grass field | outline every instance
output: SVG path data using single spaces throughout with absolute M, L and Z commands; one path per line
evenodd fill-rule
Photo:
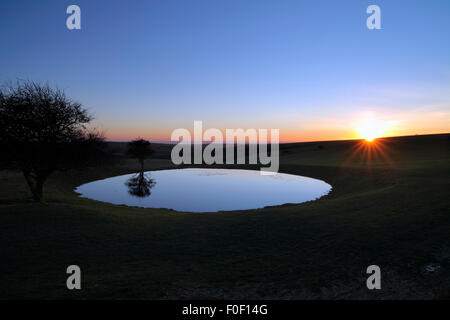
M 120 174 L 136 172 L 137 162 L 124 158 L 115 166 L 107 166 L 53 174 L 46 186 L 46 202 L 42 204 L 33 203 L 21 173 L 0 171 L 0 298 L 62 298 L 169 299 L 182 298 L 305 299 L 322 298 L 329 299 L 346 298 L 357 299 L 410 298 L 427 299 L 450 298 L 450 134 L 379 139 L 378 149 L 360 141 L 345 141 L 304 143 L 281 145 L 280 171 L 322 179 L 334 187 L 329 195 L 318 200 L 298 205 L 287 205 L 256 210 L 213 213 L 183 213 L 162 209 L 129 208 L 80 198 L 72 190 L 82 183 Z M 373 264 L 380 265 L 382 274 L 382 290 L 369 291 L 366 287 L 366 267 Z M 66 290 L 66 267 L 73 264 L 80 265 L 82 272 L 82 290 Z M 159 146 L 155 158 L 147 162 L 147 170 L 173 167 L 168 156 L 169 146 Z M 431 264 L 441 266 L 436 272 L 427 272 L 425 267 Z M 117 154 L 123 149 L 123 144 L 115 144 Z

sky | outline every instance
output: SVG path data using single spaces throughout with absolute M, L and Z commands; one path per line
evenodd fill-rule
M 203 120 L 203 127 L 220 129 L 255 128 L 279 129 L 281 142 L 348 139 L 361 137 L 361 126 L 368 122 L 383 128 L 379 135 L 391 136 L 450 132 L 450 1 L 384 0 L 309 1 L 293 0 L 161 0 L 133 1 L 96 0 L 46 1 L 2 0 L 0 6 L 0 82 L 26 79 L 49 83 L 64 89 L 70 97 L 82 103 L 95 117 L 94 125 L 105 133 L 109 140 L 129 140 L 140 136 L 153 141 L 168 141 L 173 130 L 179 128 L 193 129 L 194 120 Z M 66 7 L 76 3 L 81 9 L 81 30 L 69 30 L 66 26 Z M 366 26 L 368 5 L 378 5 L 381 10 L 381 30 L 369 30 Z

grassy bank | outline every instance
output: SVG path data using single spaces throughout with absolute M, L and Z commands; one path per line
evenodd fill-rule
M 449 134 L 383 139 L 377 142 L 378 147 L 357 141 L 344 141 L 282 145 L 280 171 L 323 179 L 334 187 L 327 197 L 308 203 L 238 212 L 208 213 L 183 213 L 162 209 L 129 208 L 80 198 L 73 192 L 73 188 L 87 181 L 136 171 L 136 162 L 123 158 L 117 165 L 54 174 L 46 185 L 46 204 L 33 204 L 22 176 L 18 172 L 0 171 L 0 298 L 144 298 L 148 299 L 189 298 L 436 298 L 450 297 L 450 145 Z M 366 267 L 372 264 L 380 265 L 382 272 L 382 290 L 374 292 L 366 289 Z M 66 266 L 78 264 L 82 270 L 82 291 L 66 290 Z M 147 162 L 148 170 L 173 167 L 167 156 L 168 148 L 161 147 L 157 158 Z M 428 272 L 423 268 L 430 264 L 440 265 L 438 272 Z

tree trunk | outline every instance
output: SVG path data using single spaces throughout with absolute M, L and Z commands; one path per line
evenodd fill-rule
M 32 194 L 34 201 L 39 202 L 41 201 L 41 197 L 39 195 L 36 190 L 36 182 L 34 178 L 28 170 L 24 170 L 23 173 L 23 174 L 28 185 Z
M 46 177 L 38 176 L 37 177 L 32 174 L 29 170 L 24 170 L 23 172 L 25 179 L 26 180 L 32 194 L 34 201 L 38 202 L 42 202 L 43 198 L 43 187 Z
M 43 199 L 43 191 L 44 179 L 37 178 L 36 188 L 36 192 L 40 200 L 38 201 L 42 201 Z

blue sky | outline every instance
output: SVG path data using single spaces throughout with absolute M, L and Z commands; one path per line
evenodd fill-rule
M 127 139 L 139 135 L 152 140 L 168 140 L 173 129 L 181 127 L 192 128 L 194 120 L 203 120 L 205 127 L 230 128 L 279 128 L 282 140 L 299 141 L 329 139 L 354 138 L 353 128 L 358 119 L 370 115 L 390 125 L 390 135 L 441 132 L 450 132 L 450 0 L 418 1 L 365 1 L 357 0 L 335 1 L 194 0 L 104 1 L 7 1 L 0 2 L 0 82 L 19 78 L 50 82 L 65 89 L 70 96 L 81 102 L 96 115 L 96 123 L 110 139 Z M 76 3 L 81 9 L 81 30 L 67 30 L 66 25 L 66 7 Z M 380 5 L 382 30 L 366 29 L 366 8 L 372 4 Z

